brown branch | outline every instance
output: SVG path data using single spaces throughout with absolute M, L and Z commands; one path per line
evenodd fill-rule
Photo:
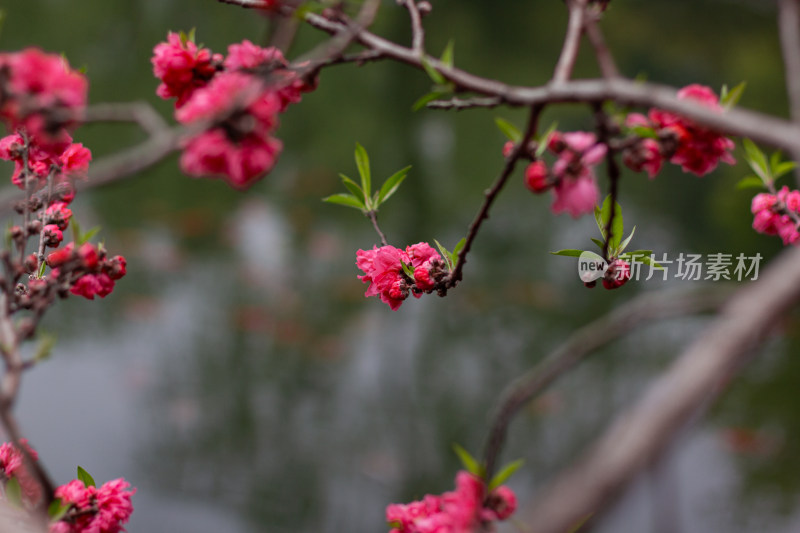
M 568 340 L 529 371 L 508 386 L 501 397 L 484 452 L 484 462 L 490 479 L 497 466 L 497 460 L 505 440 L 509 425 L 516 413 L 558 379 L 604 346 L 631 332 L 635 328 L 650 322 L 718 309 L 732 292 L 729 287 L 721 288 L 706 287 L 702 289 L 685 292 L 667 291 L 647 293 L 627 302 L 622 306 L 583 327 L 572 334 Z
M 620 78 L 610 80 L 602 79 L 570 81 L 538 87 L 511 86 L 494 80 L 483 78 L 443 63 L 439 59 L 424 55 L 424 61 L 439 72 L 461 92 L 469 92 L 500 98 L 505 105 L 530 107 L 536 105 L 614 101 L 622 105 L 656 107 L 679 114 L 701 125 L 725 134 L 748 137 L 757 142 L 789 150 L 800 149 L 800 126 L 788 121 L 755 112 L 737 108 L 720 113 L 692 101 L 678 99 L 674 88 L 651 83 L 643 83 Z M 423 69 L 422 59 L 410 49 L 403 47 L 367 31 L 360 31 L 355 40 L 382 57 Z M 304 20 L 312 26 L 328 33 L 338 33 L 345 27 L 342 23 L 330 20 L 312 13 L 307 13 Z
M 143 102 L 131 102 L 129 103 L 105 103 L 92 105 L 84 111 L 83 123 L 106 122 L 133 122 L 137 124 L 147 133 L 153 137 L 169 129 L 168 125 L 158 112 L 150 104 Z
M 563 83 L 570 79 L 579 50 L 581 38 L 584 28 L 584 20 L 586 13 L 586 8 L 587 0 L 567 0 L 567 4 L 569 8 L 569 16 L 566 35 L 563 43 L 563 47 L 556 66 L 552 80 L 553 83 Z
M 779 319 L 800 300 L 800 248 L 786 250 L 770 264 L 760 279 L 737 291 L 717 318 L 697 340 L 692 343 L 664 374 L 651 385 L 644 395 L 625 411 L 583 457 L 548 486 L 530 508 L 525 518 L 530 530 L 539 533 L 562 533 L 586 516 L 599 510 L 613 498 L 644 468 L 651 464 L 663 452 L 677 432 L 700 414 L 722 391 L 733 375 L 750 357 L 754 349 L 774 329 Z
M 621 173 L 619 166 L 616 160 L 616 152 L 609 147 L 606 152 L 606 169 L 610 184 L 609 191 L 611 208 L 608 220 L 605 226 L 605 239 L 602 251 L 602 256 L 605 261 L 609 261 L 609 250 L 611 241 L 615 238 L 619 243 L 623 235 L 613 236 L 613 227 L 616 215 L 616 207 L 619 191 L 619 181 Z M 595 108 L 595 113 L 600 142 L 608 145 L 612 135 L 610 119 L 605 113 L 600 105 L 596 103 Z
M 535 135 L 538 124 L 539 116 L 542 110 L 542 106 L 532 106 L 525 132 L 521 140 L 507 159 L 500 174 L 491 187 L 484 194 L 485 198 L 478 212 L 469 227 L 464 246 L 459 253 L 455 267 L 445 281 L 446 288 L 454 287 L 462 278 L 463 269 L 467 256 L 483 222 L 489 217 L 489 211 L 494 201 L 514 170 L 518 161 L 524 152 L 530 141 Z
M 618 69 L 611 53 L 607 46 L 604 36 L 598 25 L 599 17 L 599 13 L 589 13 L 586 18 L 585 25 L 586 34 L 595 54 L 597 62 L 603 77 L 607 79 L 618 78 L 620 75 Z
M 433 109 L 455 110 L 458 111 L 473 108 L 493 108 L 503 104 L 502 100 L 498 97 L 478 97 L 467 99 L 452 98 L 448 100 L 437 100 L 427 103 L 426 107 Z
M 420 12 L 416 3 L 416 0 L 397 0 L 399 4 L 403 5 L 408 10 L 411 21 L 412 35 L 412 50 L 421 56 L 424 54 L 424 43 L 425 35 Z
M 383 246 L 387 246 L 388 242 L 384 234 L 380 228 L 377 219 L 377 211 L 371 210 L 366 213 L 366 215 L 370 220 L 372 224 L 380 239 Z

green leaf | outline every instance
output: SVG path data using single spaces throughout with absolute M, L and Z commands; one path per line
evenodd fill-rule
M 424 95 L 417 100 L 412 106 L 412 111 L 416 112 L 425 107 L 429 103 L 440 98 L 448 95 L 449 93 L 438 91 L 434 91 Z
M 610 239 L 605 230 L 611 217 L 612 204 L 611 195 L 608 195 L 604 201 L 601 209 L 598 224 L 602 224 L 601 232 L 603 236 L 609 243 L 609 250 L 613 251 L 618 248 L 621 240 L 624 229 L 623 219 L 620 205 L 614 201 L 614 215 L 611 228 L 611 232 Z M 596 214 L 596 220 L 598 220 Z
M 578 532 L 589 520 L 593 515 L 595 513 L 591 513 L 586 516 L 578 521 L 573 527 L 571 527 L 567 533 L 578 533 Z
M 636 226 L 634 226 L 629 236 L 619 245 L 619 250 L 617 251 L 621 252 L 624 251 L 630 242 L 635 232 L 636 228 Z
M 86 487 L 96 486 L 95 480 L 85 469 L 78 465 L 77 470 L 77 479 L 83 482 Z
M 764 188 L 765 185 L 762 179 L 754 175 L 750 175 L 740 180 L 736 185 L 736 189 L 759 188 Z
M 77 244 L 83 244 L 90 241 L 91 237 L 92 238 L 101 230 L 101 226 L 95 226 L 91 228 L 86 232 L 82 234 Z
M 522 132 L 515 126 L 503 118 L 498 117 L 494 119 L 497 126 L 503 134 L 516 144 L 518 144 L 522 139 Z
M 658 139 L 658 133 L 652 128 L 644 126 L 635 126 L 630 130 L 638 136 L 643 138 L 647 138 Z
M 634 261 L 641 262 L 648 265 L 658 269 L 663 269 L 663 266 L 658 263 L 652 259 L 652 250 L 637 250 L 630 252 L 620 254 L 619 258 L 630 262 Z
M 8 502 L 17 507 L 22 507 L 22 491 L 20 483 L 16 477 L 12 477 L 6 484 L 5 489 L 5 495 Z
M 387 179 L 383 184 L 378 194 L 376 202 L 376 208 L 381 205 L 398 190 L 400 186 L 407 176 L 409 170 L 412 166 L 408 166 L 398 171 Z
M 540 136 L 536 150 L 535 155 L 538 159 L 544 153 L 547 148 L 550 139 L 553 134 L 556 130 L 558 126 L 558 122 L 553 122 L 544 133 Z
M 501 485 L 514 474 L 517 470 L 523 466 L 524 462 L 523 460 L 516 460 L 502 468 L 492 479 L 488 486 L 487 491 L 489 493 Z
M 765 183 L 771 182 L 770 170 L 768 166 L 766 158 L 763 152 L 758 147 L 758 146 L 749 139 L 743 137 L 742 142 L 746 152 L 745 159 L 757 175 L 763 179 Z
M 473 457 L 462 447 L 454 442 L 453 448 L 466 470 L 472 474 L 482 479 L 485 477 L 485 469 L 483 465 L 479 464 L 477 460 Z
M 458 255 L 464 247 L 466 243 L 466 238 L 462 238 L 456 245 L 453 250 L 452 255 L 454 259 L 454 263 L 457 259 Z
M 70 225 L 72 230 L 73 241 L 77 244 L 79 243 L 81 236 L 81 232 L 80 225 L 77 219 L 73 216 L 70 221 Z
M 438 248 L 441 256 L 444 258 L 447 263 L 448 269 L 453 270 L 454 267 L 452 254 L 437 240 L 435 238 L 434 241 Z
M 364 193 L 366 199 L 371 196 L 371 178 L 369 158 L 367 152 L 361 144 L 356 143 L 355 155 L 355 159 L 361 179 L 361 187 Z
M 424 69 L 433 82 L 438 85 L 445 85 L 447 82 L 446 78 L 430 64 L 428 60 L 423 56 L 421 59 L 421 63 Z
M 41 332 L 40 335 L 40 341 L 34 356 L 35 362 L 43 361 L 49 358 L 56 341 L 56 336 L 51 334 Z
M 409 264 L 406 263 L 401 260 L 401 262 L 402 268 L 404 272 L 409 278 L 413 280 L 414 278 L 414 271 Z
M 599 250 L 603 250 L 605 246 L 605 242 L 599 239 L 593 238 L 590 239 L 601 249 Z
M 604 226 L 602 216 L 601 209 L 597 206 L 595 206 L 594 211 L 594 215 L 596 223 L 604 240 L 607 238 L 605 224 Z
M 351 192 L 354 197 L 359 198 L 364 198 L 364 193 L 360 186 L 347 176 L 341 173 L 339 175 L 342 181 L 346 188 Z
M 732 89 L 728 91 L 727 85 L 723 85 L 721 94 L 720 103 L 724 108 L 729 109 L 735 106 L 739 101 L 746 87 L 746 83 L 744 80 Z
M 577 249 L 564 249 L 554 252 L 549 252 L 553 255 L 573 257 L 580 257 L 582 254 L 587 253 L 586 251 Z
M 37 278 L 40 279 L 42 278 L 45 272 L 46 266 L 46 261 L 42 261 L 39 267 Z
M 770 162 L 769 164 L 770 168 L 774 171 L 774 170 L 780 163 L 782 159 L 782 154 L 780 150 L 776 150 L 778 151 L 773 152 L 770 158 Z
M 454 63 L 454 39 L 450 39 L 440 59 L 443 64 L 448 67 L 453 67 Z
M 651 255 L 645 255 L 647 256 L 642 256 L 637 258 L 637 260 L 641 260 L 641 262 L 658 269 L 662 270 L 665 268 L 653 259 Z
M 355 208 L 366 212 L 366 207 L 363 201 L 349 194 L 335 194 L 322 199 L 322 201 L 325 202 Z
M 779 178 L 795 169 L 797 167 L 797 163 L 793 161 L 784 161 L 772 167 L 772 171 L 773 179 L 777 180 Z
M 58 521 L 65 516 L 68 511 L 72 506 L 72 504 L 64 504 L 60 498 L 56 498 L 48 507 L 48 515 L 53 523 Z

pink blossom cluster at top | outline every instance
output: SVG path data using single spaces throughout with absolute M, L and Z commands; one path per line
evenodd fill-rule
M 358 250 L 356 265 L 365 273 L 358 279 L 370 284 L 364 296 L 379 296 L 381 300 L 389 305 L 392 310 L 397 310 L 410 293 L 419 298 L 423 292 L 433 291 L 438 278 L 444 275 L 444 262 L 439 254 L 427 243 L 421 242 L 410 246 L 403 250 L 391 246 L 375 247 L 370 250 Z M 413 271 L 413 280 L 404 272 L 403 263 Z
M 753 227 L 757 232 L 768 235 L 779 235 L 785 245 L 796 244 L 800 241 L 800 234 L 798 230 L 798 221 L 800 221 L 800 190 L 789 190 L 786 185 L 775 195 L 761 192 L 752 199 L 751 210 L 754 215 Z
M 0 445 L 0 472 L 6 480 L 15 479 L 19 482 L 22 493 L 23 502 L 32 507 L 38 503 L 41 497 L 42 492 L 40 484 L 25 462 L 25 458 L 22 452 L 12 443 L 7 442 Z M 34 460 L 38 460 L 38 453 L 28 444 L 26 439 L 22 439 L 21 443 L 27 450 L 30 456 Z
M 262 48 L 249 41 L 230 45 L 226 57 L 197 47 L 194 42 L 170 32 L 167 42 L 156 45 L 152 60 L 155 76 L 163 81 L 156 92 L 163 98 L 176 98 L 176 120 L 187 125 L 204 125 L 204 131 L 186 140 L 181 160 L 181 170 L 192 176 L 220 176 L 237 188 L 247 188 L 271 170 L 282 148 L 281 142 L 272 136 L 278 125 L 278 115 L 286 110 L 289 105 L 300 101 L 302 93 L 313 88 L 290 69 L 282 53 L 276 48 Z
M 455 481 L 456 487 L 454 491 L 446 492 L 440 495 L 427 495 L 421 500 L 406 504 L 390 504 L 386 510 L 386 519 L 392 529 L 390 533 L 471 533 L 479 531 L 493 522 L 508 519 L 515 511 L 517 506 L 516 495 L 507 486 L 500 486 L 487 496 L 484 481 L 465 471 L 459 471 Z
M 651 179 L 658 173 L 665 158 L 674 164 L 680 165 L 685 172 L 690 172 L 702 176 L 714 170 L 720 161 L 730 164 L 735 164 L 735 160 L 730 152 L 735 146 L 732 140 L 714 131 L 696 124 L 690 120 L 678 114 L 654 108 L 649 111 L 647 116 L 635 112 L 627 116 L 626 125 L 631 128 L 642 127 L 654 130 L 658 139 L 645 138 L 638 144 L 626 150 L 623 155 L 623 161 L 635 171 L 646 170 Z M 716 112 L 723 112 L 717 96 L 711 88 L 693 83 L 677 92 L 678 99 L 696 102 Z
M 73 144 L 69 131 L 76 126 L 86 104 L 87 82 L 83 75 L 71 69 L 64 58 L 54 54 L 46 54 L 35 47 L 18 52 L 0 54 L 0 119 L 13 134 L 0 139 L 0 159 L 12 161 L 16 164 L 11 181 L 21 189 L 31 185 L 34 190 L 43 187 L 49 175 L 58 183 L 69 177 L 85 177 L 92 153 L 81 144 Z
M 71 69 L 64 58 L 55 54 L 47 54 L 36 48 L 31 48 L 18 52 L 0 54 L 0 120 L 6 124 L 11 131 L 20 130 L 36 140 L 37 146 L 51 156 L 56 157 L 64 152 L 71 143 L 68 130 L 76 125 L 86 104 L 88 84 L 83 75 Z
M 529 164 L 525 173 L 525 184 L 532 192 L 539 193 L 552 189 L 554 198 L 551 209 L 554 214 L 566 212 L 575 218 L 593 211 L 598 202 L 599 192 L 594 169 L 605 157 L 607 150 L 607 145 L 598 142 L 595 134 L 587 132 L 571 132 L 567 133 L 553 132 L 548 143 L 548 149 L 556 155 L 557 159 L 550 170 L 542 159 L 538 159 Z
M 60 499 L 62 504 L 72 505 L 62 519 L 50 525 L 50 533 L 117 533 L 124 530 L 123 526 L 129 519 L 133 511 L 131 497 L 136 491 L 122 477 L 105 483 L 101 487 L 87 486 L 81 480 L 73 480 L 68 483 L 57 488 L 55 492 L 55 497 Z

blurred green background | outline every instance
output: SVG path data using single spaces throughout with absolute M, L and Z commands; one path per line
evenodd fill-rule
M 244 194 L 220 181 L 182 177 L 174 156 L 141 175 L 81 194 L 74 209 L 83 227 L 101 223 L 107 248 L 129 258 L 129 274 L 105 302 L 62 301 L 43 325 L 60 337 L 53 359 L 27 376 L 19 411 L 24 429 L 59 482 L 70 480 L 78 463 L 100 480 L 124 476 L 139 487 L 129 531 L 381 532 L 385 504 L 450 489 L 458 464 L 450 446 L 455 442 L 478 454 L 495 400 L 505 384 L 544 356 L 579 326 L 642 291 L 690 287 L 681 280 L 632 282 L 619 291 L 587 290 L 577 280 L 570 259 L 548 255 L 547 250 L 588 246 L 597 231 L 593 220 L 551 216 L 548 198 L 528 194 L 519 171 L 497 203 L 471 254 L 463 283 L 443 300 L 430 295 L 393 312 L 376 300 L 365 300 L 354 264 L 355 251 L 377 243 L 371 227 L 358 213 L 319 202 L 341 188 L 336 173 L 356 174 L 352 154 L 356 140 L 369 149 L 375 175 L 383 178 L 409 163 L 414 166 L 404 186 L 380 215 L 383 228 L 394 245 L 437 239 L 450 247 L 463 236 L 485 189 L 501 169 L 503 138 L 492 123 L 498 115 L 522 126 L 525 110 L 410 111 L 412 103 L 430 88 L 427 76 L 406 66 L 386 62 L 324 70 L 318 90 L 283 115 L 278 134 L 286 146 L 273 173 Z M 791 531 L 799 527 L 800 414 L 796 394 L 800 370 L 796 317 L 788 317 L 761 357 L 733 385 L 705 423 L 681 436 L 663 464 L 646 473 L 614 508 L 600 518 L 596 531 Z M 72 65 L 88 69 L 91 103 L 147 100 L 170 120 L 173 106 L 156 98 L 150 60 L 152 49 L 170 31 L 197 29 L 198 41 L 218 52 L 245 38 L 264 43 L 270 24 L 256 13 L 208 0 L 79 1 L 5 1 L 0 51 L 34 46 L 67 55 Z M 787 113 L 774 1 L 614 0 L 601 26 L 624 74 L 678 86 L 699 82 L 717 89 L 747 80 L 742 106 L 783 116 Z M 504 460 L 524 458 L 527 466 L 510 481 L 523 505 L 549 477 L 574 459 L 584 446 L 674 358 L 708 319 L 688 318 L 644 328 L 603 351 L 530 405 L 513 426 Z M 622 179 L 621 199 L 627 227 L 638 226 L 633 246 L 675 256 L 680 253 L 776 254 L 781 242 L 751 231 L 750 192 L 733 188 L 746 168 L 724 166 L 702 180 L 669 167 L 654 181 L 627 172 Z M 438 55 L 453 38 L 457 67 L 514 84 L 546 83 L 557 60 L 567 16 L 561 1 L 437 0 L 427 22 L 429 51 Z M 133 125 L 88 125 L 74 134 L 99 158 L 145 138 Z M 392 1 L 384 0 L 374 31 L 401 43 L 410 40 L 407 14 Z M 583 106 L 562 106 L 546 111 L 545 124 L 557 119 L 562 130 L 592 128 L 591 111 Z M 289 56 L 301 55 L 323 37 L 310 28 L 302 28 Z M 575 72 L 578 77 L 597 75 L 589 50 L 583 50 Z

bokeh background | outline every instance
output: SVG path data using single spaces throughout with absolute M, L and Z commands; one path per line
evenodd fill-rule
M 381 214 L 382 226 L 395 245 L 438 239 L 450 247 L 463 236 L 485 189 L 501 168 L 503 138 L 492 123 L 498 115 L 522 126 L 524 110 L 410 111 L 413 102 L 430 88 L 425 74 L 389 62 L 325 70 L 318 90 L 284 114 L 278 135 L 286 146 L 275 171 L 244 194 L 218 181 L 185 178 L 173 156 L 141 175 L 81 194 L 74 209 L 83 227 L 100 224 L 108 247 L 129 257 L 129 274 L 106 301 L 67 300 L 52 310 L 42 326 L 60 339 L 51 360 L 26 376 L 18 412 L 26 433 L 59 483 L 72 479 L 79 463 L 100 481 L 124 476 L 139 488 L 129 532 L 381 532 L 384 505 L 450 489 L 458 465 L 451 443 L 480 452 L 494 403 L 505 384 L 538 361 L 580 325 L 647 290 L 691 288 L 691 282 L 672 279 L 630 283 L 620 291 L 586 290 L 576 278 L 570 259 L 548 255 L 547 250 L 588 246 L 596 231 L 593 220 L 550 215 L 548 198 L 529 195 L 519 172 L 498 201 L 465 270 L 465 281 L 444 300 L 431 295 L 393 312 L 376 300 L 365 300 L 354 263 L 355 251 L 377 243 L 369 223 L 356 212 L 324 204 L 319 199 L 340 190 L 337 172 L 355 175 L 352 151 L 357 140 L 368 149 L 379 178 L 412 163 L 410 178 Z M 800 527 L 800 413 L 797 396 L 800 373 L 797 319 L 789 316 L 776 335 L 703 422 L 680 435 L 667 458 L 647 472 L 597 523 L 597 532 L 793 531 Z M 86 66 L 92 103 L 145 100 L 171 119 L 171 104 L 157 99 L 150 63 L 152 48 L 170 31 L 197 29 L 198 41 L 218 52 L 243 39 L 265 42 L 269 24 L 257 14 L 210 0 L 26 0 L 4 0 L 0 51 L 33 46 L 65 54 L 74 66 Z M 786 117 L 787 109 L 773 0 L 614 0 L 602 25 L 623 73 L 673 85 L 748 83 L 742 106 Z M 572 461 L 619 409 L 630 403 L 709 320 L 700 316 L 642 328 L 597 355 L 532 403 L 513 425 L 504 460 L 524 458 L 527 466 L 510 481 L 523 505 L 550 476 Z M 638 226 L 634 246 L 662 253 L 760 253 L 768 259 L 780 249 L 780 241 L 751 231 L 750 192 L 733 187 L 747 172 L 743 165 L 722 168 L 702 179 L 668 168 L 654 181 L 626 172 L 621 197 L 627 227 Z M 527 0 L 436 0 L 427 24 L 429 51 L 439 54 L 452 38 L 458 67 L 516 84 L 544 84 L 555 66 L 567 17 L 562 3 Z M 89 125 L 74 135 L 99 158 L 145 138 L 137 128 L 125 125 Z M 409 42 L 407 13 L 386 0 L 373 30 L 394 40 Z M 562 129 L 591 129 L 591 112 L 581 105 L 549 108 L 543 121 L 558 120 Z M 289 56 L 299 55 L 322 38 L 304 27 Z M 596 76 L 591 54 L 583 50 L 575 76 Z

